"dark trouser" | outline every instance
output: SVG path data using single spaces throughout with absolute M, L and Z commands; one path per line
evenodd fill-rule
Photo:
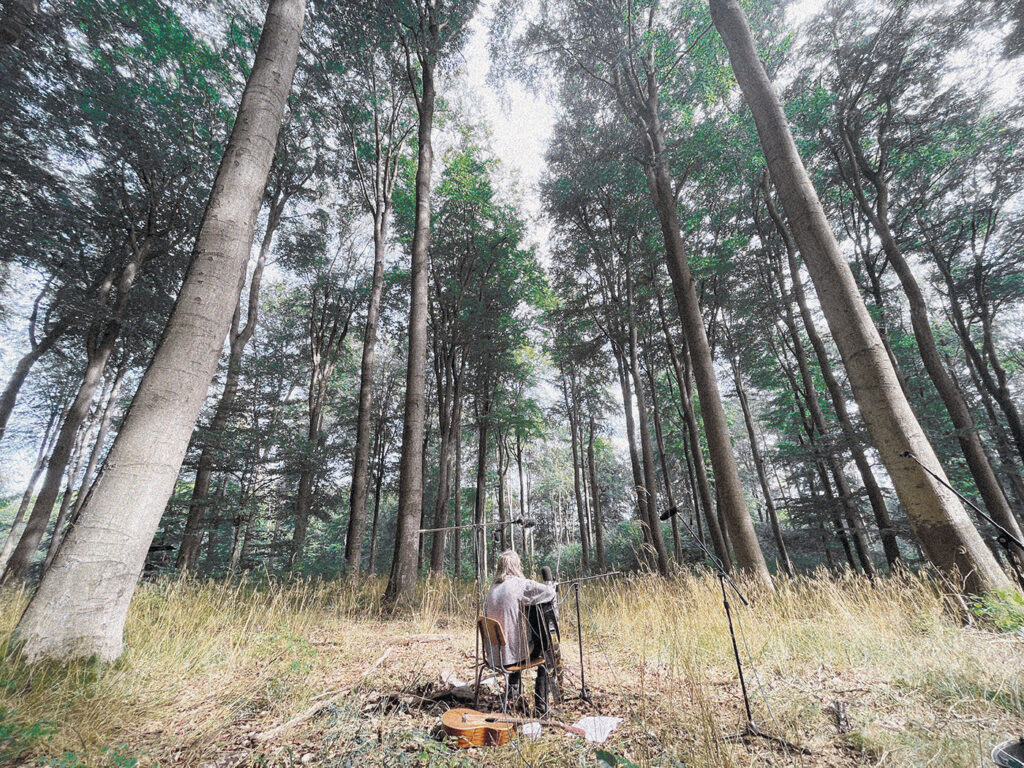
M 537 676 L 534 694 L 534 713 L 539 715 L 547 712 L 548 706 L 548 674 L 545 664 L 537 667 Z M 510 701 L 518 699 L 522 692 L 522 673 L 517 671 L 509 674 L 508 683 L 509 697 Z
M 545 633 L 543 616 L 537 606 L 529 606 L 526 611 L 530 640 L 529 660 L 545 657 L 545 645 L 544 641 Z M 549 695 L 549 677 L 546 665 L 541 665 L 537 668 L 537 677 L 534 694 L 534 712 L 539 715 L 547 712 Z M 511 672 L 508 680 L 510 700 L 518 699 L 522 692 L 522 672 Z

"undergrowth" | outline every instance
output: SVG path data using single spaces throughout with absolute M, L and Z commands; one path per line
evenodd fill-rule
M 603 702 L 627 720 L 604 750 L 622 765 L 795 765 L 978 766 L 991 743 L 1016 734 L 1024 722 L 1024 652 L 1020 637 L 1024 605 L 1017 595 L 999 595 L 971 603 L 975 624 L 965 627 L 940 587 L 908 575 L 876 582 L 823 575 L 779 581 L 775 593 L 751 591 L 749 609 L 730 595 L 757 724 L 811 751 L 792 758 L 769 744 L 724 741 L 744 720 L 718 580 L 708 574 L 683 574 L 668 582 L 646 575 L 589 584 L 581 591 L 588 680 Z M 471 672 L 476 595 L 472 586 L 438 579 L 422 584 L 416 608 L 390 617 L 381 611 L 382 581 L 269 583 L 244 580 L 215 582 L 165 578 L 141 585 L 128 615 L 124 656 L 116 663 L 24 664 L 10 644 L 0 645 L 0 763 L 55 766 L 218 765 L 219 756 L 232 753 L 231 764 L 289 765 L 310 762 L 323 765 L 524 765 L 597 764 L 596 751 L 569 739 L 555 738 L 474 754 L 456 752 L 432 738 L 433 719 L 407 713 L 375 714 L 372 696 L 428 679 L 454 659 Z M 330 688 L 351 684 L 356 692 L 280 738 L 257 744 L 251 734 L 288 721 Z M 7 638 L 26 600 L 24 593 L 0 593 L 0 633 Z M 562 611 L 570 685 L 575 684 L 574 610 Z M 396 655 L 363 681 L 364 670 L 389 646 Z M 848 709 L 849 725 L 841 734 L 832 706 L 838 700 Z

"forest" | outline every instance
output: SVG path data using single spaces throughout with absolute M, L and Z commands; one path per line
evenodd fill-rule
M 1024 680 L 1024 4 L 1006 0 L 0 0 L 0 765 L 78 766 L 828 766 L 1024 766 Z M 528 656 L 494 662 L 494 591 L 522 577 L 543 583 L 554 611 L 519 605 L 532 631 Z M 444 717 L 466 707 L 490 711 L 510 742 L 465 747 Z M 538 698 L 546 670 L 552 701 L 532 708 L 539 738 L 512 714 L 532 714 L 507 666 L 540 655 L 523 679 Z M 611 735 L 579 737 L 571 724 L 614 716 Z

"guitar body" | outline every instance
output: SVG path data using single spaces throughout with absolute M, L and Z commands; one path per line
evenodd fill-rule
M 503 715 L 490 715 L 466 708 L 457 708 L 446 711 L 441 718 L 442 729 L 448 734 L 457 738 L 457 748 L 489 746 L 502 746 L 509 743 L 515 727 L 514 723 L 507 722 Z

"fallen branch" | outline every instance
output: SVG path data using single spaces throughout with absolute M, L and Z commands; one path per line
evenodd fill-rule
M 294 726 L 302 723 L 314 717 L 329 706 L 332 702 L 355 689 L 362 682 L 377 668 L 385 661 L 392 651 L 390 646 L 364 673 L 356 683 L 343 689 L 327 692 L 318 696 L 319 701 L 290 720 L 279 726 L 254 736 L 254 741 L 261 742 L 269 740 L 282 732 Z

